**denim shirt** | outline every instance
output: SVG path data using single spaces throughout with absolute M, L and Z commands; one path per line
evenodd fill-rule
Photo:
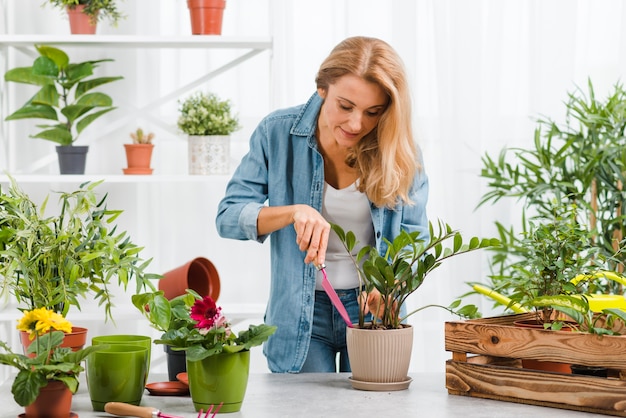
M 248 153 L 244 156 L 226 188 L 225 196 L 219 204 L 216 224 L 219 236 L 231 239 L 265 241 L 269 235 L 258 236 L 257 231 L 257 215 L 266 204 L 273 206 L 300 204 L 310 205 L 321 213 L 324 184 L 324 162 L 318 148 L 315 132 L 322 99 L 315 93 L 306 104 L 273 112 L 262 120 L 251 136 Z M 313 320 L 316 270 L 313 265 L 304 263 L 305 254 L 296 246 L 296 235 L 293 227 L 286 227 L 271 233 L 271 280 L 269 298 L 265 315 L 265 323 L 277 326 L 277 330 L 264 345 L 263 351 L 268 360 L 268 366 L 272 372 L 299 372 L 307 356 Z M 426 211 L 428 192 L 428 180 L 422 169 L 413 181 L 410 196 L 415 205 L 407 206 L 399 205 L 393 209 L 377 207 L 370 203 L 372 219 L 378 249 L 382 254 L 386 249 L 385 238 L 391 241 L 403 229 L 410 231 L 418 230 L 428 239 L 428 222 Z

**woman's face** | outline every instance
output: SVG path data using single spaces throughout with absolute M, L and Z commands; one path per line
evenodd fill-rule
M 354 147 L 361 139 L 375 128 L 388 103 L 388 97 L 381 87 L 377 84 L 366 81 L 358 76 L 350 75 L 345 75 L 329 86 L 328 90 L 318 89 L 319 95 L 325 99 L 322 106 L 318 123 L 322 139 L 327 133 L 340 146 L 348 148 Z

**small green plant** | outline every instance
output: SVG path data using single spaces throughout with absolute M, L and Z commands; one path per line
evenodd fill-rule
M 68 55 L 60 49 L 44 45 L 36 46 L 39 55 L 30 67 L 22 67 L 11 69 L 4 74 L 5 81 L 34 85 L 40 87 L 39 91 L 20 108 L 4 119 L 8 121 L 31 118 L 52 121 L 52 124 L 37 125 L 42 131 L 30 137 L 48 140 L 63 145 L 72 145 L 84 129 L 101 116 L 115 109 L 112 105 L 112 98 L 101 92 L 92 91 L 98 87 L 121 79 L 124 77 L 92 77 L 95 69 L 101 63 L 113 60 L 107 59 L 77 63 L 71 63 Z
M 107 345 L 90 346 L 74 352 L 69 348 L 61 347 L 65 332 L 71 332 L 72 327 L 71 323 L 57 313 L 43 308 L 25 312 L 17 327 L 21 331 L 28 332 L 33 340 L 26 351 L 26 355 L 14 353 L 5 342 L 0 341 L 0 348 L 5 352 L 0 354 L 0 364 L 16 367 L 18 371 L 11 389 L 15 400 L 20 406 L 27 406 L 33 403 L 39 394 L 40 390 L 53 380 L 60 381 L 67 386 L 73 394 L 77 391 L 79 383 L 78 375 L 83 369 L 81 362 L 92 353 L 108 347 Z
M 130 133 L 130 137 L 132 138 L 134 144 L 151 144 L 154 137 L 153 133 L 144 134 L 143 130 L 141 128 L 137 128 L 137 129 L 134 133 Z
M 234 353 L 248 350 L 263 343 L 276 331 L 277 327 L 264 324 L 256 325 L 250 325 L 248 329 L 236 335 L 231 329 L 231 325 L 211 297 L 207 296 L 203 298 L 193 291 L 188 290 L 186 294 L 168 301 L 163 295 L 163 291 L 133 296 L 133 303 L 146 317 L 156 329 L 163 331 L 163 335 L 153 342 L 157 344 L 165 344 L 175 351 L 185 351 L 187 360 L 192 361 L 202 360 L 210 356 L 222 353 Z
M 74 8 L 78 5 L 85 5 L 84 13 L 89 16 L 92 23 L 93 24 L 105 18 L 109 20 L 112 26 L 117 26 L 119 20 L 126 17 L 118 10 L 117 6 L 118 0 L 47 0 L 42 4 L 44 5 L 48 3 L 64 11 L 67 8 Z
M 463 317 L 475 317 L 478 313 L 477 307 L 473 305 L 460 306 L 459 299 L 448 306 L 429 304 L 402 316 L 402 308 L 408 297 L 422 285 L 427 275 L 441 265 L 443 261 L 457 255 L 498 245 L 500 241 L 493 239 L 480 239 L 474 236 L 465 244 L 459 231 L 451 230 L 450 226 L 440 221 L 438 231 L 429 222 L 430 240 L 421 239 L 418 231 L 411 232 L 403 231 L 391 242 L 387 241 L 387 252 L 381 255 L 375 247 L 367 246 L 360 249 L 356 257 L 352 257 L 352 252 L 357 244 L 354 233 L 350 231 L 346 232 L 338 225 L 332 224 L 332 228 L 339 238 L 350 256 L 358 273 L 362 288 L 365 293 L 359 314 L 359 327 L 365 327 L 365 316 L 369 310 L 374 317 L 372 328 L 395 329 L 403 327 L 402 322 L 411 315 L 428 307 L 440 307 Z M 444 247 L 444 242 L 452 240 L 452 247 Z
M 184 133 L 188 135 L 208 136 L 209 135 L 229 135 L 240 128 L 237 115 L 233 114 L 230 101 L 226 100 L 222 100 L 216 95 L 212 93 L 197 92 L 178 104 L 180 113 L 177 124 L 179 129 Z

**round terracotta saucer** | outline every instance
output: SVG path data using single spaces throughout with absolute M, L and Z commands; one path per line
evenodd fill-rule
M 78 414 L 74 413 L 75 412 L 70 412 L 69 418 L 78 418 Z M 18 415 L 18 418 L 26 418 L 26 414 L 25 413 L 21 413 L 23 414 Z
M 412 381 L 412 377 L 407 377 L 407 379 L 403 381 L 399 382 L 387 383 L 381 383 L 360 381 L 354 380 L 351 376 L 349 379 L 354 389 L 364 390 L 369 391 L 395 391 L 407 389 Z
M 181 372 L 176 375 L 176 378 L 181 382 L 186 385 L 188 385 L 189 384 L 188 379 L 188 374 L 185 372 Z
M 188 385 L 178 381 L 170 381 L 166 382 L 160 382 L 150 383 L 146 385 L 146 388 L 151 395 L 160 396 L 185 396 L 189 394 L 189 389 Z

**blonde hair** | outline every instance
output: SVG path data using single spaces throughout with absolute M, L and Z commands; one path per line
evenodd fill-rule
M 336 46 L 321 65 L 316 78 L 317 87 L 325 91 L 340 78 L 348 74 L 352 74 L 379 85 L 389 97 L 389 102 L 375 129 L 360 141 L 348 157 L 346 163 L 357 169 L 360 178 L 359 189 L 378 207 L 395 207 L 398 203 L 412 204 L 409 193 L 416 172 L 421 169 L 418 160 L 418 152 L 413 136 L 411 117 L 411 101 L 406 74 L 402 60 L 391 46 L 382 40 L 366 37 L 352 37 L 346 39 Z

